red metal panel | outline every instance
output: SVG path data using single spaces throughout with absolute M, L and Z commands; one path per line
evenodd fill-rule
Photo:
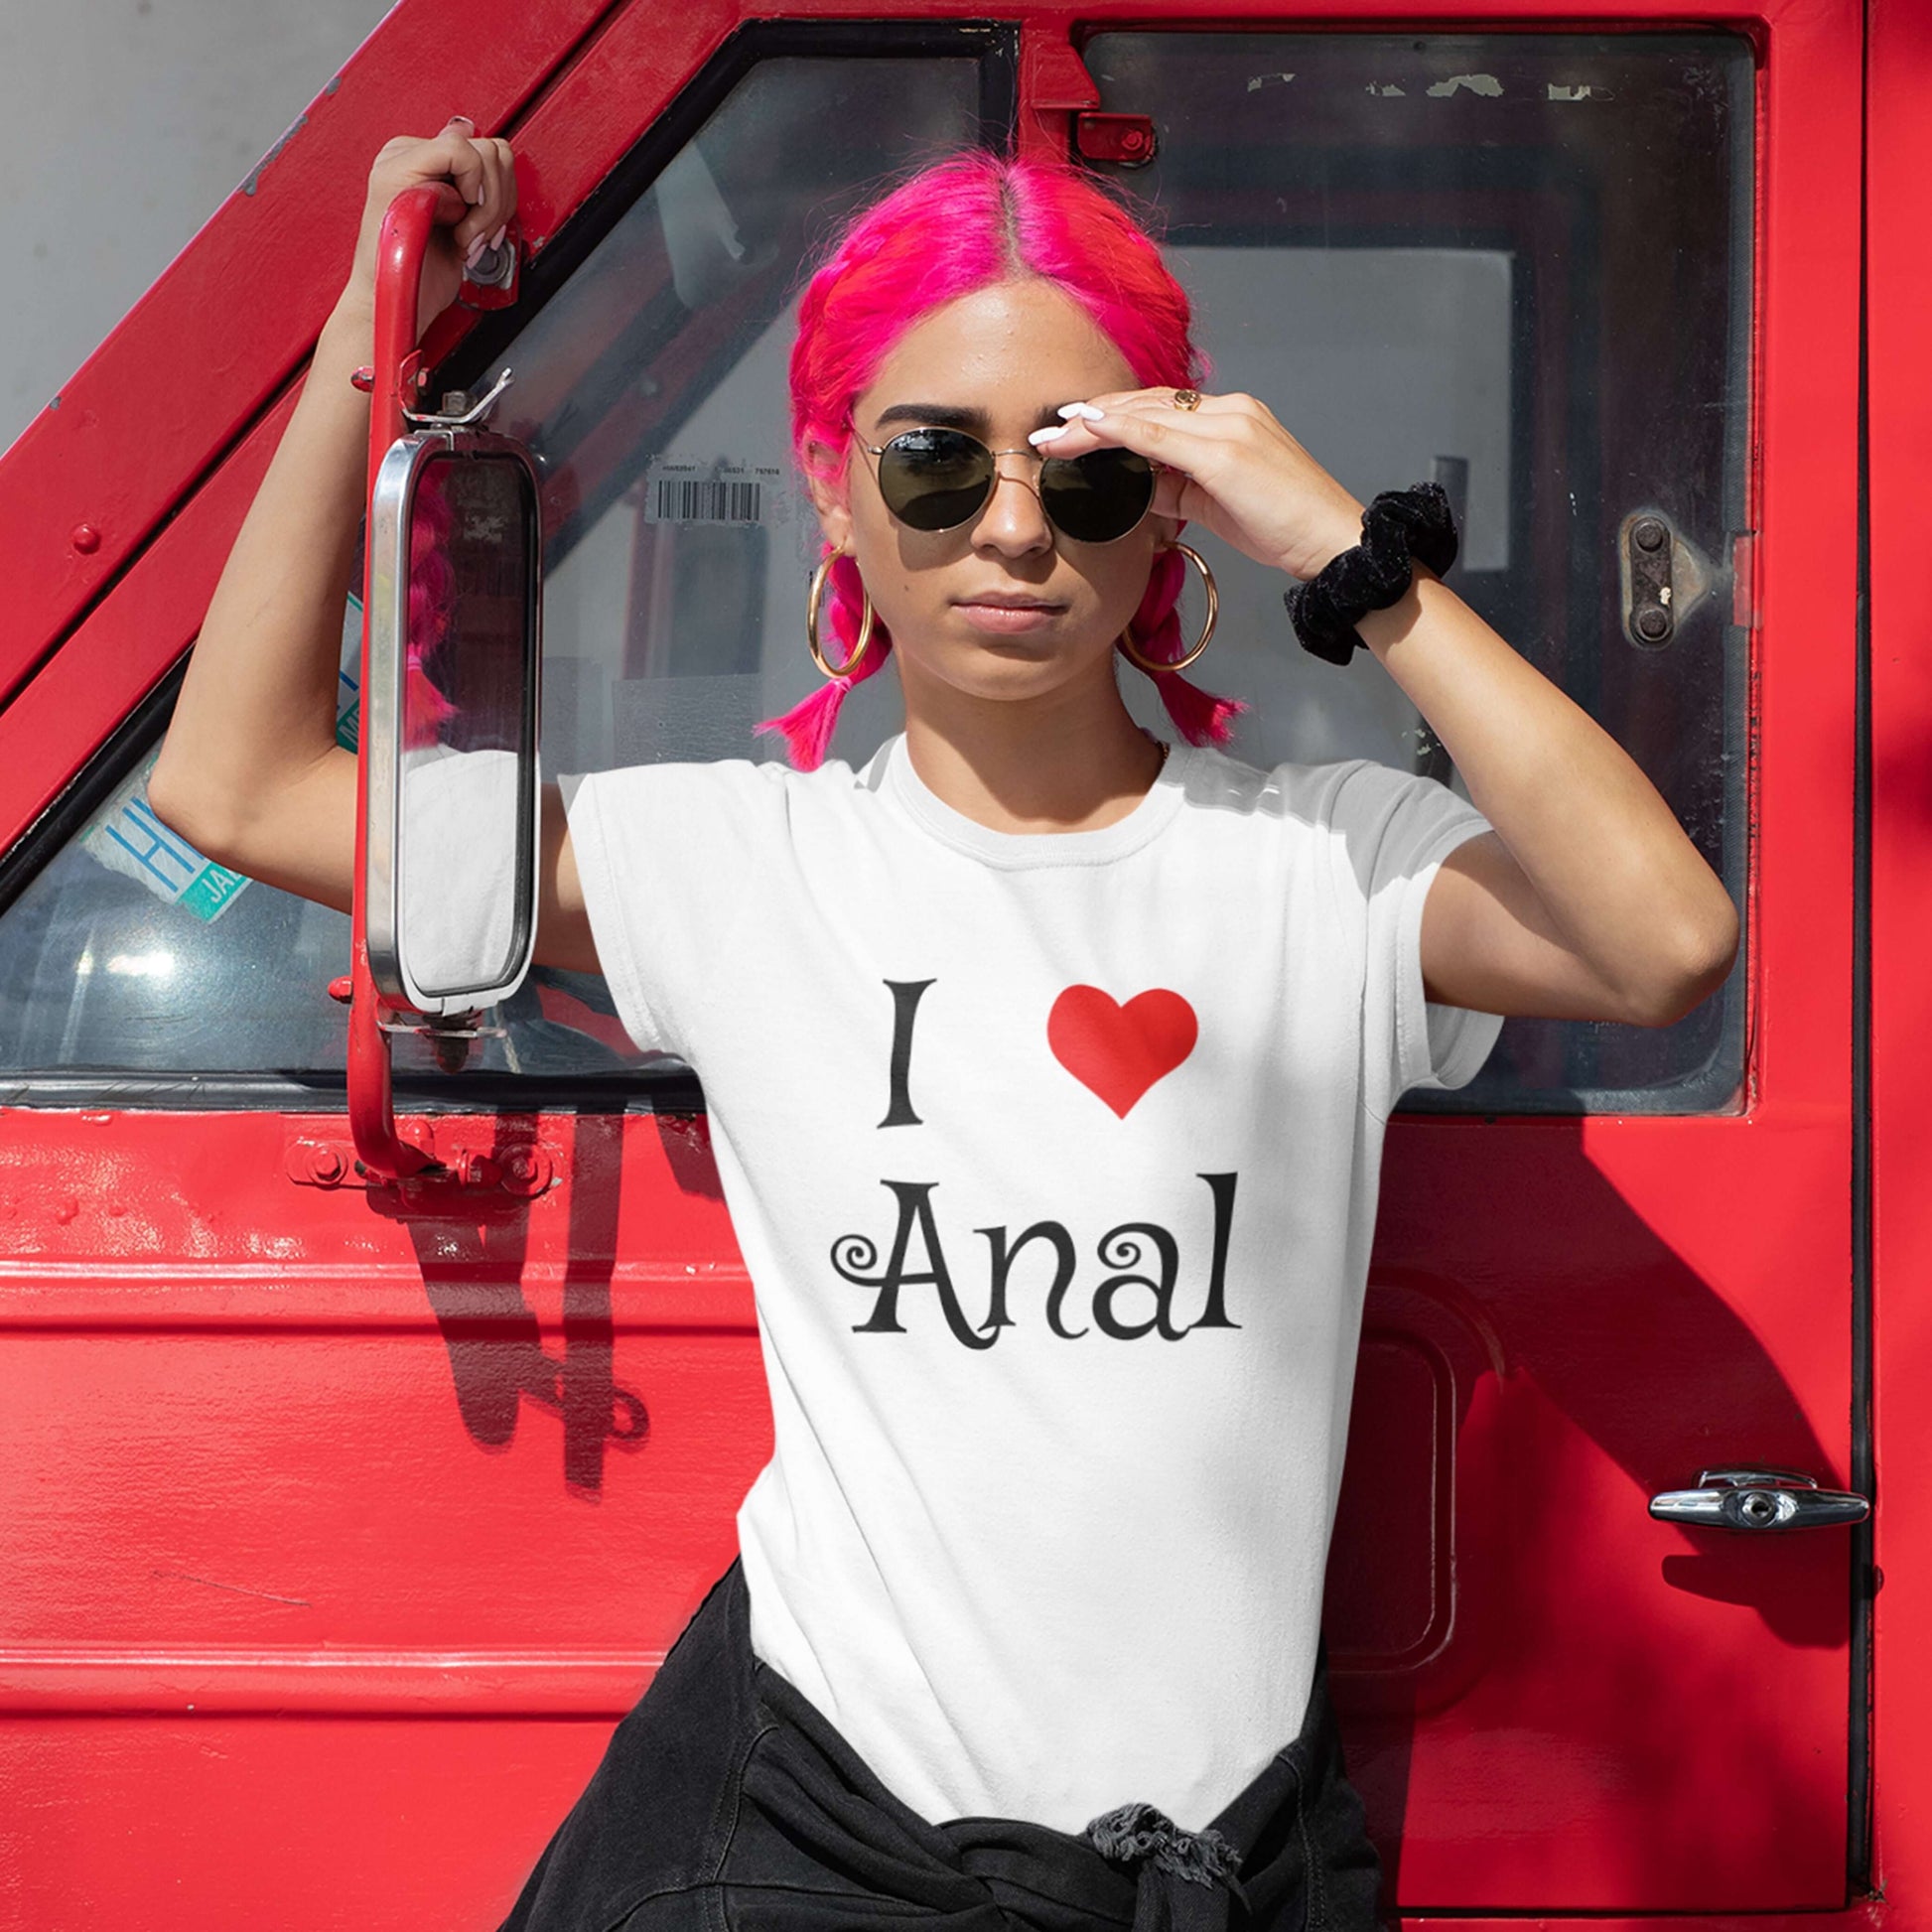
M 459 1724 L 339 1716 L 328 1721 L 178 1714 L 171 1719 L 92 1718 L 0 1726 L 0 1788 L 11 1794 L 59 1793 L 58 1805 L 33 1798 L 0 1806 L 0 1922 L 24 1932 L 109 1925 L 255 1932 L 299 1926 L 329 1932 L 412 1927 L 412 1932 L 484 1932 L 500 1922 L 549 1832 L 594 1770 L 609 1729 L 604 1724 L 476 1720 Z
M 1926 456 L 1932 441 L 1932 256 L 1927 247 L 1924 210 L 1926 99 L 1932 76 L 1932 13 L 1918 0 L 1875 0 L 1871 15 L 1868 141 L 1870 698 L 1871 702 L 1871 1070 L 1877 1564 L 1884 1580 L 1875 1601 L 1876 1650 L 1873 1683 L 1874 1882 L 1910 1925 L 1932 1920 L 1932 1500 L 1923 1473 L 1932 1466 L 1932 1414 L 1924 1379 L 1932 1354 L 1932 1133 L 1921 1066 L 1932 1026 L 1932 579 L 1926 565 Z

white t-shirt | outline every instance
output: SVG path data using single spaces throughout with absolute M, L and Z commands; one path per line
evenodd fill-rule
M 1104 1809 L 1143 1799 L 1198 1831 L 1298 1732 L 1311 1686 L 1327 1547 L 1339 1485 L 1386 1118 L 1405 1088 L 1465 1084 L 1494 1045 L 1501 1018 L 1425 1002 L 1418 938 L 1425 896 L 1441 858 L 1489 822 L 1445 785 L 1368 760 L 1260 768 L 1177 742 L 1149 793 L 1111 826 L 1039 835 L 992 831 L 946 805 L 914 773 L 900 733 L 864 763 L 665 762 L 581 779 L 568 809 L 590 921 L 619 1013 L 638 1045 L 682 1055 L 702 1080 L 725 1198 L 755 1291 L 775 1444 L 737 1517 L 756 1652 L 817 1704 L 892 1790 L 926 1820 L 1013 1816 L 1075 1833 Z

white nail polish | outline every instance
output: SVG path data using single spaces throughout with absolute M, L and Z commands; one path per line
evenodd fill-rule
M 1064 435 L 1072 425 L 1068 422 L 1059 425 L 1046 427 L 1030 433 L 1029 438 L 1030 444 L 1036 446 Z
M 1060 407 L 1056 413 L 1063 417 L 1099 420 L 1103 418 L 1105 412 L 1085 402 L 1072 402 Z

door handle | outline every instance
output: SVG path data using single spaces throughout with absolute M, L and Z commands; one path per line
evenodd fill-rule
M 1754 1532 L 1791 1530 L 1862 1521 L 1869 1514 L 1869 1500 L 1853 1492 L 1821 1490 L 1816 1479 L 1801 1472 L 1761 1467 L 1704 1469 L 1697 1488 L 1662 1492 L 1649 1499 L 1648 1513 L 1658 1519 L 1686 1524 Z

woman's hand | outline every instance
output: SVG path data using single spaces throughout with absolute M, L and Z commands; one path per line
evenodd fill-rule
M 456 115 L 438 134 L 427 138 L 400 136 L 384 144 L 372 166 L 352 271 L 343 299 L 372 314 L 378 244 L 382 220 L 398 194 L 413 186 L 431 182 L 441 191 L 422 270 L 417 316 L 417 340 L 458 295 L 474 243 L 478 253 L 515 213 L 517 203 L 514 158 L 508 143 L 500 138 L 478 138 L 469 119 Z
M 1123 446 L 1151 458 L 1159 470 L 1152 513 L 1202 524 L 1247 555 L 1302 579 L 1312 578 L 1332 557 L 1360 541 L 1363 505 L 1319 465 L 1259 400 L 1245 393 L 1203 394 L 1196 410 L 1175 409 L 1172 387 L 1101 394 L 1061 411 L 1098 410 L 1101 415 L 1073 414 L 1065 429 L 1035 433 L 1040 454 L 1073 458 L 1099 447 Z

